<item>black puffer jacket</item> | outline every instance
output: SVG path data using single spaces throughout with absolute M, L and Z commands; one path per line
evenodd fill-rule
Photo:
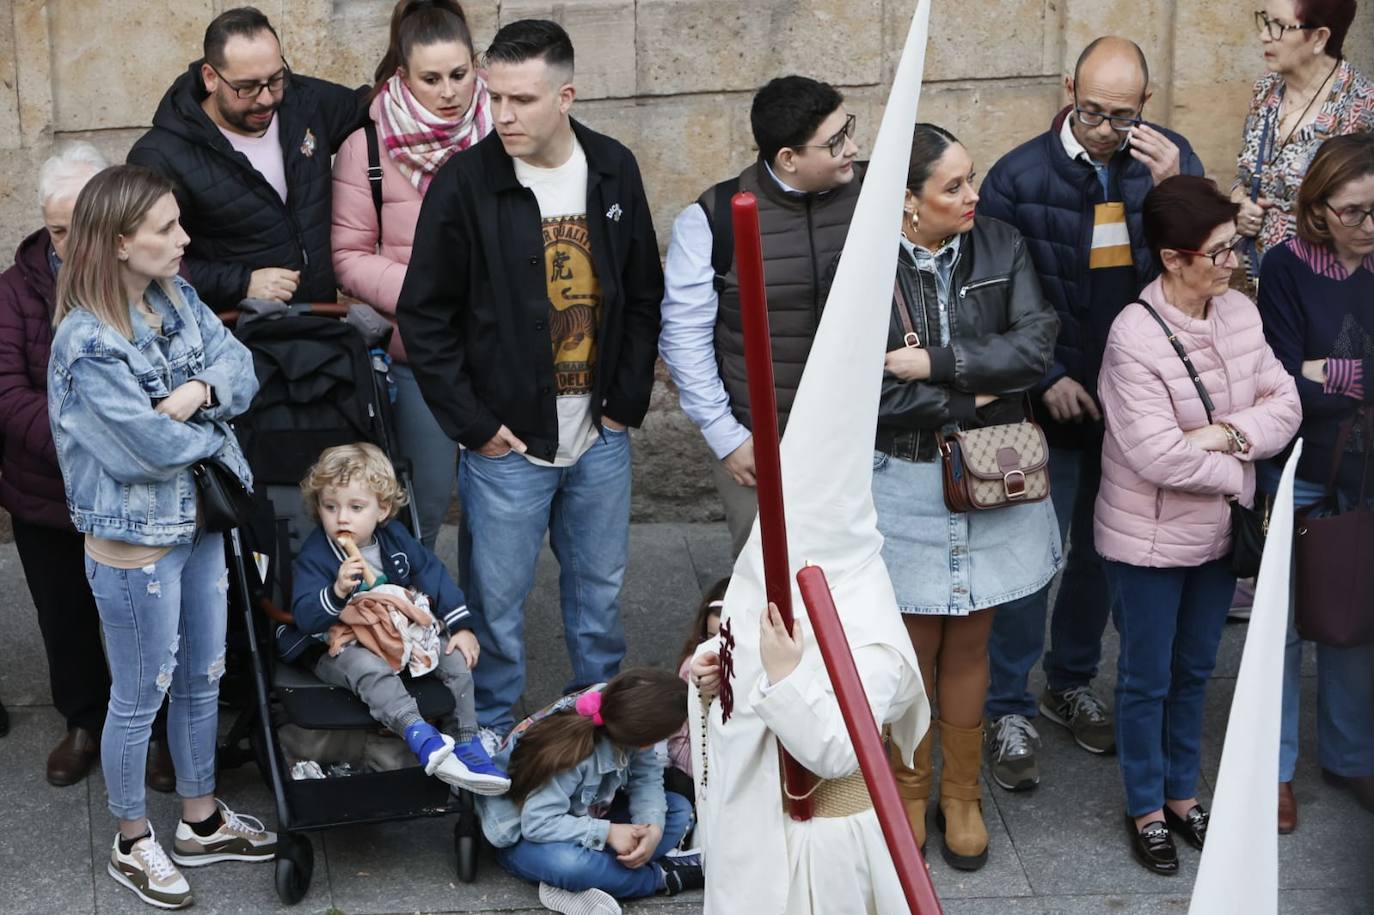
M 823 194 L 794 195 L 784 192 L 759 161 L 730 183 L 757 196 L 779 431 L 783 433 L 809 354 L 861 187 L 867 163 L 855 162 L 854 180 Z M 717 277 L 718 305 L 714 338 L 717 363 L 736 420 L 752 430 L 739 285 L 732 256 L 728 272 Z M 713 214 L 717 185 L 699 198 L 714 229 L 721 216 L 728 220 L 731 213 Z
M 336 148 L 367 118 L 362 91 L 291 73 L 277 114 L 288 191 L 285 203 L 243 154 L 237 152 L 200 106 L 206 96 L 199 59 L 167 90 L 154 116 L 152 128 L 136 142 L 128 156 L 128 163 L 146 166 L 176 181 L 182 225 L 191 237 L 186 258 L 192 284 L 205 302 L 218 312 L 234 307 L 246 296 L 252 271 L 271 266 L 301 271 L 301 281 L 292 302 L 336 301 L 337 291 L 330 250 L 332 181 L 330 160 Z
M 930 461 L 938 456 L 933 433 L 953 423 L 965 429 L 1018 421 L 1026 415 L 1022 395 L 1040 382 L 1052 361 L 1059 321 L 1044 295 L 1020 233 L 998 220 L 977 216 L 972 229 L 962 238 L 950 285 L 950 345 L 929 347 L 932 375 L 928 381 L 906 381 L 884 374 L 875 448 L 905 460 Z M 915 331 L 924 342 L 939 340 L 939 304 L 934 274 L 919 271 L 904 249 L 899 252 L 897 280 Z M 905 328 L 896 310 L 902 306 L 894 294 L 887 351 L 902 348 Z M 980 409 L 975 409 L 976 394 L 995 394 L 1000 398 Z

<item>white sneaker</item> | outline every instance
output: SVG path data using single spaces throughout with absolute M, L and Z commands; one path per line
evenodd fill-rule
M 546 908 L 564 915 L 621 915 L 622 909 L 613 896 L 599 889 L 590 889 L 580 892 L 573 892 L 541 882 L 539 888 L 539 900 Z
M 215 799 L 223 821 L 217 830 L 209 836 L 201 837 L 183 820 L 178 823 L 171 859 L 182 866 L 194 867 L 225 861 L 240 861 L 259 862 L 272 860 L 275 856 L 277 842 L 275 833 L 268 831 L 260 821 L 253 817 L 234 813 L 222 800 Z
M 145 903 L 164 909 L 181 909 L 193 904 L 193 897 L 188 883 L 169 859 L 155 838 L 150 823 L 149 835 L 136 841 L 128 855 L 121 854 L 119 843 L 120 835 L 116 834 L 107 871 L 117 882 L 131 890 Z

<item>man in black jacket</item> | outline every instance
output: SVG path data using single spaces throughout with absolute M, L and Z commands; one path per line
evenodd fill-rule
M 1101 37 L 1086 46 L 1065 86 L 1070 105 L 1059 113 L 1050 130 L 1009 152 L 991 168 L 980 190 L 979 213 L 1015 225 L 1024 237 L 1046 296 L 1061 318 L 1054 364 L 1041 386 L 1045 415 L 1041 414 L 1051 445 L 1051 492 L 1062 536 L 1073 532 L 1051 626 L 1051 645 L 1042 662 L 1048 684 L 1037 707 L 1049 720 L 1067 727 L 1080 747 L 1098 754 L 1114 749 L 1113 718 L 1092 690 L 1110 606 L 1101 560 L 1093 546 L 1093 513 L 1100 476 L 1102 422 L 1095 395 L 1107 334 L 1115 317 L 1158 272 L 1143 235 L 1141 214 L 1145 197 L 1156 184 L 1178 173 L 1201 175 L 1203 166 L 1183 137 L 1141 119 L 1150 94 L 1147 61 L 1137 45 L 1123 38 Z M 1044 648 L 1047 589 L 999 608 L 989 644 L 991 682 L 987 702 L 986 746 L 992 779 L 1008 790 L 1027 790 L 1038 784 L 1036 702 L 1027 689 L 1028 675 Z
M 299 303 L 337 300 L 331 250 L 331 155 L 367 115 L 360 92 L 291 72 L 281 53 L 279 40 L 267 17 L 252 7 L 226 10 L 212 21 L 204 34 L 204 59 L 192 63 L 163 96 L 149 131 L 134 144 L 127 162 L 148 167 L 176 181 L 181 221 L 191 238 L 184 263 L 201 298 L 219 312 L 233 307 L 246 297 Z
M 571 120 L 573 49 L 566 32 L 552 21 L 521 20 L 501 28 L 485 54 L 495 133 L 453 158 L 436 175 L 423 201 L 412 254 L 398 306 L 399 325 L 421 392 L 446 433 L 466 447 L 459 473 L 465 532 L 460 571 L 484 654 L 474 673 L 479 722 L 506 731 L 524 688 L 523 608 L 546 531 L 561 567 L 561 603 L 575 689 L 608 679 L 616 673 L 625 651 L 618 601 L 629 541 L 630 455 L 627 426 L 638 426 L 647 411 L 655 364 L 663 281 L 655 235 L 637 163 L 626 147 Z

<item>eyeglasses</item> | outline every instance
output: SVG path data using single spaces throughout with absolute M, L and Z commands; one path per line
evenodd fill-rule
M 843 127 L 823 144 L 804 144 L 792 148 L 822 148 L 827 149 L 832 157 L 838 157 L 842 154 L 846 141 L 852 138 L 855 131 L 856 115 L 851 113 L 847 117 Z
M 1112 129 L 1121 133 L 1125 133 L 1138 126 L 1143 122 L 1139 114 L 1128 116 L 1117 116 L 1086 110 L 1079 107 L 1076 96 L 1073 111 L 1079 123 L 1086 127 L 1098 127 L 1105 121 L 1109 122 Z
M 1297 24 L 1289 25 L 1275 20 L 1271 20 L 1265 11 L 1258 10 L 1253 13 L 1257 29 L 1263 34 L 1267 33 L 1270 39 L 1276 41 L 1282 40 L 1286 32 L 1301 30 L 1310 30 L 1318 28 L 1318 26 L 1307 24 Z
M 232 83 L 212 64 L 207 63 L 215 73 L 233 92 L 238 99 L 243 100 L 255 99 L 265 87 L 271 95 L 275 95 L 281 91 L 287 78 L 291 72 L 288 63 L 282 58 L 282 69 L 265 81 L 255 82 L 246 85 Z
M 1340 224 L 1348 228 L 1354 228 L 1362 226 L 1366 219 L 1374 218 L 1374 209 L 1364 209 L 1354 206 L 1348 207 L 1338 210 L 1327 201 L 1326 206 L 1337 218 Z
M 1243 236 L 1236 236 L 1223 247 L 1213 252 L 1208 252 L 1186 249 L 1173 249 L 1180 253 L 1209 258 L 1214 266 L 1223 266 L 1234 253 L 1238 258 L 1240 250 L 1245 240 Z

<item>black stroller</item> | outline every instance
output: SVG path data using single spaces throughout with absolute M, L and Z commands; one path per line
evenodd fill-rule
M 359 441 L 371 442 L 391 456 L 408 495 L 411 491 L 409 467 L 396 459 L 384 364 L 358 329 L 342 320 L 348 305 L 292 306 L 277 316 L 239 319 L 235 334 L 252 352 L 260 390 L 248 412 L 236 421 L 237 433 L 255 477 L 258 512 L 252 524 L 231 533 L 230 567 L 244 630 L 238 639 L 249 659 L 254 694 L 229 732 L 221 757 L 231 766 L 245 739 L 275 799 L 279 837 L 274 883 L 282 903 L 297 904 L 308 891 L 313 871 L 313 844 L 300 833 L 340 826 L 457 813 L 454 835 L 457 875 L 463 883 L 475 880 L 480 829 L 470 793 L 457 793 L 419 767 L 353 774 L 348 777 L 294 780 L 290 775 L 276 730 L 285 723 L 318 730 L 365 730 L 379 727 L 362 702 L 346 690 L 328 686 L 308 671 L 277 661 L 272 632 L 290 620 L 291 571 L 296 549 L 315 523 L 302 515 L 298 483 L 325 447 Z M 440 717 L 453 709 L 452 695 L 434 678 L 406 679 L 424 717 Z M 412 498 L 407 523 L 418 537 L 418 522 Z M 384 350 L 385 340 L 371 342 Z

